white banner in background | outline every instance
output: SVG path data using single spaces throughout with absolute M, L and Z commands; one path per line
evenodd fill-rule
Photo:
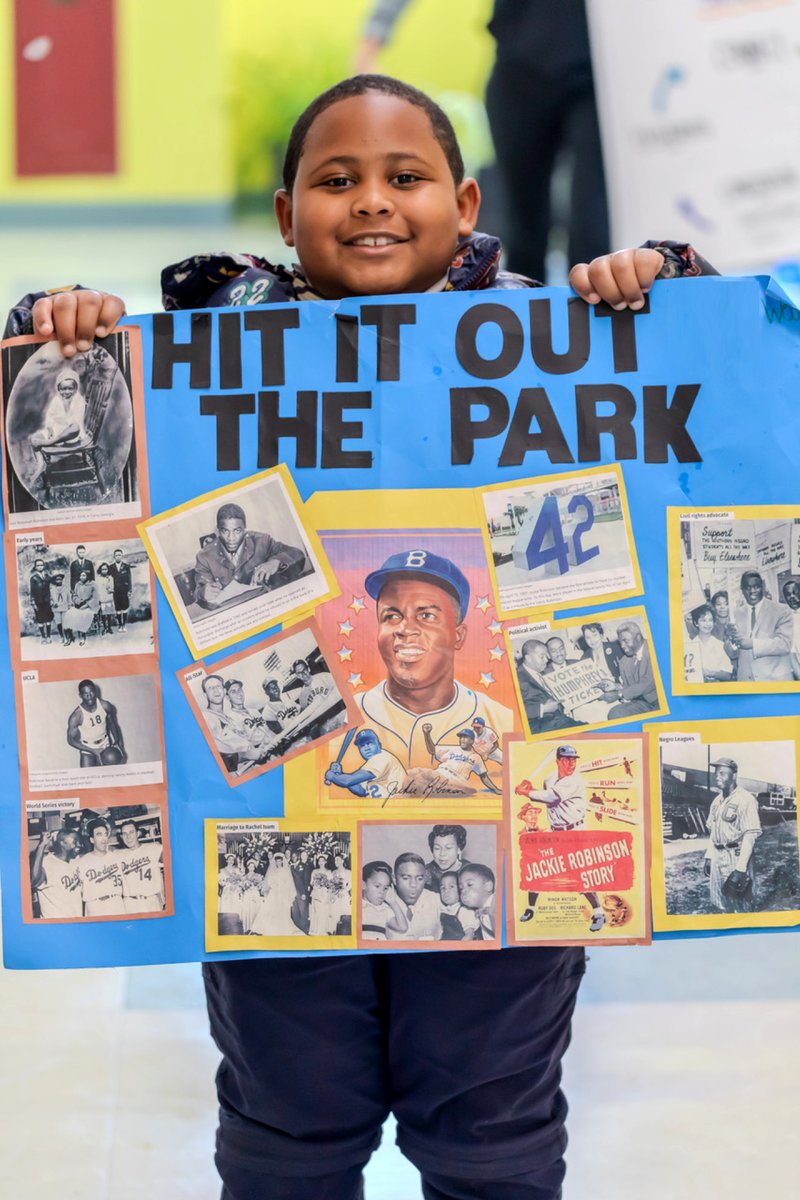
M 800 255 L 800 0 L 615 0 L 611 3 L 587 0 L 612 224 L 612 246 L 633 245 L 653 236 L 690 241 L 720 270 L 764 268 L 781 259 Z

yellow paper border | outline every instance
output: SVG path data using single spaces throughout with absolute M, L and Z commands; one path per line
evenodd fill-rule
M 356 822 L 331 820 L 322 825 L 317 822 L 303 823 L 272 818 L 232 817 L 204 819 L 204 852 L 205 874 L 204 883 L 205 949 L 207 953 L 231 951 L 285 951 L 352 950 L 357 948 L 355 896 L 360 885 L 360 867 Z M 315 833 L 314 823 L 319 831 L 350 834 L 351 857 L 351 875 L 354 882 L 351 892 L 351 934 L 345 936 L 325 935 L 312 936 L 299 934 L 295 937 L 271 937 L 263 935 L 243 935 L 221 936 L 218 931 L 217 909 L 218 891 L 217 876 L 218 872 L 217 825 L 251 824 L 260 823 L 277 833 Z
M 701 513 L 711 518 L 725 519 L 732 511 L 734 520 L 800 519 L 800 505 L 757 505 L 707 508 L 703 506 L 668 506 L 667 511 L 667 533 L 671 687 L 673 695 L 690 695 L 701 696 L 735 694 L 800 693 L 800 681 L 739 681 L 704 683 L 687 683 L 684 674 L 684 622 L 682 604 L 680 539 L 680 520 L 682 514 Z
M 652 831 L 651 888 L 654 930 L 658 932 L 700 930 L 705 931 L 773 927 L 789 927 L 800 923 L 800 910 L 784 910 L 780 912 L 756 911 L 752 913 L 713 913 L 701 915 L 676 915 L 667 913 L 664 864 L 659 734 L 699 734 L 703 746 L 714 743 L 794 741 L 796 779 L 800 781 L 800 717 L 778 717 L 721 719 L 642 726 L 650 736 L 650 779 Z
M 241 642 L 254 635 L 287 623 L 340 594 L 340 589 L 317 534 L 316 530 L 289 471 L 284 463 L 277 466 L 212 490 L 140 522 L 137 528 L 171 609 L 194 659 L 199 659 Z M 201 647 L 196 644 L 175 600 L 175 586 L 166 576 L 150 536 L 150 529 L 156 527 L 165 520 L 190 511 L 212 500 L 230 496 L 242 489 L 276 474 L 280 476 L 299 525 L 313 550 L 328 588 L 326 592 L 285 612 L 273 616 L 212 645 Z
M 594 731 L 614 728 L 631 723 L 669 715 L 669 709 L 645 607 L 632 607 L 583 614 L 579 617 L 557 619 L 551 615 L 546 618 L 535 616 L 518 623 L 505 624 L 503 630 L 524 737 L 527 742 L 537 742 L 565 735 L 574 736 Z M 528 622 L 547 623 L 551 634 L 563 629 L 597 621 L 604 622 L 631 620 L 642 626 L 649 647 L 658 698 L 658 708 L 646 713 L 639 713 L 626 717 L 578 726 L 564 726 L 562 730 L 550 730 L 535 734 L 531 732 L 524 706 L 510 636 L 514 629 Z
M 557 608 L 573 610 L 618 601 L 642 595 L 643 587 L 634 538 L 626 489 L 621 468 L 618 463 L 550 475 L 545 475 L 516 480 L 510 480 L 474 489 L 479 513 L 480 524 L 495 600 L 495 607 L 500 620 L 509 620 L 526 614 L 551 615 Z M 487 522 L 482 497 L 489 492 L 506 491 L 531 485 L 538 485 L 609 473 L 615 475 L 618 483 L 630 561 L 635 584 L 629 589 L 594 595 L 583 599 L 571 598 L 558 605 L 550 603 L 539 607 L 527 606 L 505 610 L 500 605 L 500 591 L 493 559 Z

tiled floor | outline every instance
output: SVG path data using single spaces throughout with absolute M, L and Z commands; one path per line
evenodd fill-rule
M 792 934 L 660 943 L 650 949 L 607 949 L 593 955 L 576 1018 L 574 1042 L 566 1060 L 566 1089 L 571 1101 L 569 1171 L 564 1200 L 732 1200 L 797 1195 L 796 1127 L 800 1101 L 796 1051 L 800 1021 L 800 957 Z M 0 1196 L 40 1200 L 213 1200 L 219 1193 L 213 1162 L 215 1049 L 208 1038 L 198 968 L 183 966 L 82 972 L 0 972 Z M 29 289 L 76 280 L 121 292 L 133 313 L 158 307 L 158 268 L 190 253 L 217 246 L 276 254 L 277 236 L 267 227 L 202 228 L 189 223 L 165 229 L 0 230 L 0 311 Z M 382 1147 L 367 1168 L 367 1200 L 416 1200 L 420 1193 L 416 1174 L 395 1149 L 389 1126 Z

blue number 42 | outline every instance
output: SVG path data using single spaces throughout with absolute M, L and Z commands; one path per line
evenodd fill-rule
M 544 501 L 524 552 L 527 567 L 531 571 L 553 562 L 557 563 L 559 574 L 563 575 L 570 569 L 569 546 L 564 536 L 556 496 L 549 496 Z M 576 567 L 600 554 L 599 546 L 583 547 L 582 538 L 594 525 L 594 508 L 588 497 L 582 494 L 576 494 L 571 497 L 566 510 L 571 514 L 582 508 L 584 515 L 571 534 L 573 556 Z

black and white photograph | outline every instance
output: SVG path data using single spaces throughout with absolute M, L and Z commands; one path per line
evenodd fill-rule
M 347 725 L 355 725 L 359 718 L 338 661 L 320 645 L 318 629 L 310 621 L 215 664 L 212 669 L 196 666 L 178 674 L 194 713 L 231 787 L 279 765 L 325 740 Z
M 26 804 L 26 818 L 30 893 L 24 898 L 26 919 L 35 922 L 100 920 L 160 916 L 172 910 L 165 811 L 159 803 L 84 807 L 74 799 L 43 799 Z
M 218 937 L 245 936 L 273 939 L 313 937 L 350 937 L 353 932 L 351 838 L 350 832 L 314 831 L 288 832 L 254 828 L 253 822 L 229 823 L 217 825 L 217 847 Z
M 758 925 L 766 914 L 800 910 L 800 877 L 798 854 L 796 740 L 792 737 L 781 740 L 780 724 L 797 725 L 788 718 L 748 722 L 735 722 L 742 730 L 742 740 L 706 741 L 690 727 L 684 734 L 669 731 L 658 738 L 659 753 L 663 863 L 666 915 L 671 916 L 701 916 L 754 913 L 752 925 Z M 770 740 L 750 740 L 758 725 L 769 727 Z
M 304 528 L 291 479 L 285 468 L 279 467 L 232 487 L 195 500 L 153 518 L 142 526 L 144 539 L 184 635 L 197 656 L 210 649 L 220 648 L 329 597 L 333 590 L 323 567 L 324 557 L 315 534 Z
M 160 684 L 157 675 L 150 674 L 104 677 L 75 677 L 67 680 L 41 681 L 36 671 L 25 671 L 21 686 L 25 741 L 27 787 L 30 792 L 76 790 L 118 787 L 137 787 L 164 782 Z
M 499 485 L 479 490 L 484 537 L 501 617 L 601 600 L 621 599 L 642 592 L 624 486 L 618 465 L 538 479 L 523 480 L 514 485 Z
M 132 331 L 120 330 L 67 360 L 62 357 L 57 342 L 8 344 L 2 351 L 3 411 L 7 487 L 8 529 L 56 524 L 142 517 L 143 509 L 137 461 L 136 424 L 141 418 L 141 406 L 135 414 L 132 396 L 140 369 L 132 360 Z
M 361 888 L 358 909 L 359 944 L 374 949 L 381 943 L 464 943 L 465 948 L 498 944 L 500 911 L 498 860 L 498 826 L 487 823 L 440 823 L 430 820 L 405 823 L 361 822 L 360 827 Z
M 511 660 L 514 666 L 521 710 L 531 738 L 564 730 L 595 728 L 661 715 L 668 711 L 645 611 L 637 607 L 589 614 L 570 623 L 539 622 L 508 626 L 505 631 Z
M 19 645 L 21 662 L 77 660 L 154 652 L 153 574 L 143 543 L 137 538 L 105 539 L 51 543 L 33 534 L 17 534 L 13 536 L 19 627 Z
M 794 690 L 800 689 L 800 510 L 778 509 L 772 517 L 768 507 L 688 513 L 670 510 L 670 521 L 679 534 L 670 538 L 673 630 L 673 688 L 676 692 Z M 787 511 L 797 512 L 798 516 L 786 516 Z M 680 565 L 675 559 L 679 547 Z

